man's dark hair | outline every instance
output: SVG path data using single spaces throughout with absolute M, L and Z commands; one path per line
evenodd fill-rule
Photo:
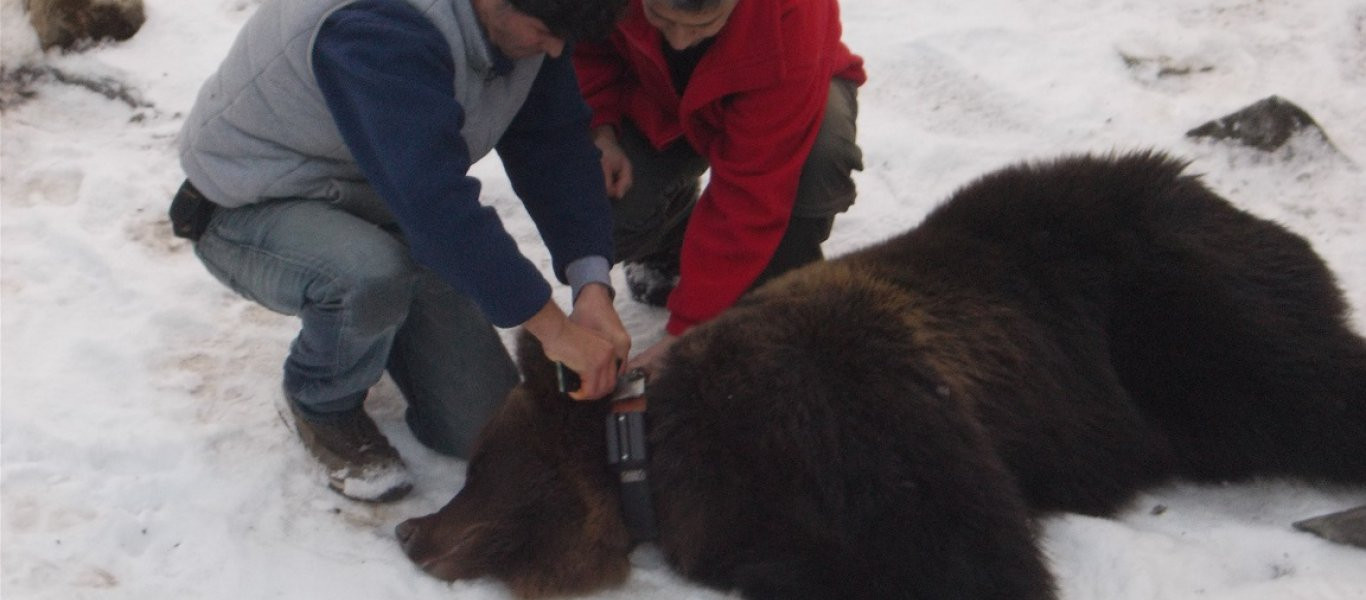
M 624 9 L 627 0 L 507 0 L 515 9 L 527 15 L 537 18 L 556 36 L 568 40 L 594 40 L 603 38 L 609 33 Z

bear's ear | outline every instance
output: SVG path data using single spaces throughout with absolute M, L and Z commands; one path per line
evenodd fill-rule
M 524 329 L 520 332 L 517 344 L 517 360 L 522 374 L 523 386 L 536 398 L 550 398 L 559 396 L 557 376 L 554 364 L 545 355 L 542 347 L 537 338 Z

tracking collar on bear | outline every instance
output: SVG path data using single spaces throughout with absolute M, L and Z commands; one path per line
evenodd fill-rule
M 635 542 L 652 541 L 658 537 L 647 472 L 648 460 L 645 420 L 646 401 L 645 392 L 645 371 L 634 369 L 621 377 L 612 398 L 612 407 L 606 419 L 607 457 L 608 465 L 619 477 L 621 484 L 621 501 L 624 520 Z

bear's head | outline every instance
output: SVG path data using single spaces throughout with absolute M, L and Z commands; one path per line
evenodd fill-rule
M 607 409 L 606 402 L 577 403 L 557 390 L 554 369 L 533 337 L 523 332 L 518 353 L 523 377 L 476 439 L 462 489 L 439 512 L 402 522 L 395 531 L 406 554 L 427 573 L 447 581 L 491 576 L 506 583 L 515 594 L 526 598 L 583 593 L 622 582 L 628 574 L 631 539 L 621 516 L 617 486 L 607 466 L 604 427 Z

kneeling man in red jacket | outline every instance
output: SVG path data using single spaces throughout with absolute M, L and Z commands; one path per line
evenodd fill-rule
M 636 300 L 669 307 L 668 336 L 633 360 L 635 366 L 650 366 L 680 333 L 731 306 L 745 291 L 782 272 L 822 258 L 820 244 L 828 237 L 835 215 L 849 208 L 856 196 L 851 171 L 862 168 L 862 154 L 855 142 L 856 88 L 866 80 L 862 60 L 842 44 L 838 0 L 632 0 L 623 18 L 606 41 L 578 44 L 573 58 L 584 96 L 593 111 L 592 125 L 609 191 L 614 198 L 614 233 L 617 259 L 625 262 L 628 282 Z M 699 178 L 710 168 L 705 190 Z

